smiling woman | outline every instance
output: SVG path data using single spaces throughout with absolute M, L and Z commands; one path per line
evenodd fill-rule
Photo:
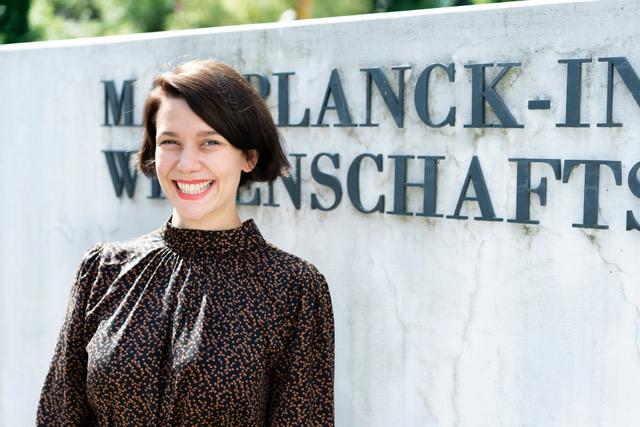
M 236 205 L 237 186 L 250 181 L 273 181 L 289 168 L 275 125 L 263 101 L 240 74 L 225 64 L 208 60 L 191 61 L 155 78 L 144 108 L 145 135 L 137 159 L 137 170 L 158 180 L 174 212 L 156 231 L 130 240 L 98 243 L 86 252 L 78 268 L 51 365 L 42 390 L 37 417 L 37 425 L 101 425 L 334 426 L 334 325 L 331 298 L 325 277 L 311 263 L 266 242 L 253 219 L 240 221 Z
M 243 77 L 229 66 L 215 61 L 201 62 L 192 61 L 178 67 L 174 72 L 162 73 L 155 78 L 144 108 L 145 137 L 137 159 L 137 168 L 149 177 L 157 177 L 164 192 L 174 208 L 173 225 L 186 228 L 225 229 L 238 227 L 240 223 L 235 206 L 237 187 L 251 181 L 271 181 L 286 172 L 290 165 L 280 144 L 277 129 L 264 102 Z M 179 183 L 192 184 L 198 181 L 211 182 L 203 194 L 193 194 L 196 188 L 183 187 L 181 191 Z M 199 199 L 198 204 L 186 202 Z
M 157 132 L 154 163 L 155 173 L 166 196 L 174 208 L 174 225 L 182 228 L 227 229 L 239 227 L 241 223 L 235 205 L 236 193 L 242 173 L 250 173 L 255 167 L 260 155 L 256 149 L 243 150 L 234 146 L 223 136 L 218 133 L 192 111 L 183 98 L 166 97 L 161 103 L 156 115 Z

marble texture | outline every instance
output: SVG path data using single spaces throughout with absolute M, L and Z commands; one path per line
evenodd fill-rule
M 640 108 L 616 74 L 613 118 L 625 124 L 619 128 L 596 128 L 606 115 L 606 65 L 596 58 L 624 55 L 640 73 L 639 1 L 598 1 L 590 2 L 529 2 L 255 25 L 0 46 L 3 91 L 0 106 L 0 190 L 4 203 L 0 213 L 0 420 L 0 425 L 28 425 L 34 421 L 36 404 L 61 323 L 73 272 L 83 252 L 95 242 L 129 238 L 157 228 L 171 211 L 167 202 L 147 199 L 150 183 L 140 176 L 135 198 L 115 198 L 101 149 L 136 150 L 142 128 L 102 127 L 104 102 L 101 80 L 115 80 L 118 90 L 124 79 L 136 79 L 134 121 L 140 124 L 142 104 L 153 74 L 192 57 L 217 58 L 250 73 L 297 72 L 291 79 L 291 122 L 298 122 L 305 107 L 316 121 L 331 69 L 337 67 L 354 122 L 364 122 L 366 78 L 359 68 L 381 66 L 394 87 L 398 82 L 390 67 L 407 64 L 404 129 L 398 128 L 374 89 L 373 116 L 379 127 L 336 127 L 280 128 L 290 153 L 307 153 L 302 160 L 302 208 L 294 209 L 280 181 L 274 186 L 279 207 L 241 206 L 241 218 L 253 217 L 269 241 L 314 263 L 326 276 L 331 289 L 336 327 L 336 426 L 535 426 L 546 427 L 637 426 L 640 418 L 640 275 L 638 231 L 625 231 L 625 212 L 632 209 L 640 219 L 640 202 L 629 190 L 626 175 L 639 158 Z M 437 212 L 452 215 L 472 155 L 479 156 L 496 215 L 506 219 L 515 216 L 516 174 L 509 157 L 620 160 L 623 184 L 617 187 L 609 170 L 601 171 L 599 217 L 609 230 L 572 228 L 582 217 L 583 167 L 575 169 L 568 184 L 555 180 L 548 166 L 532 167 L 532 183 L 548 177 L 548 206 L 532 197 L 532 215 L 541 225 L 360 213 L 351 204 L 346 193 L 347 168 L 355 156 L 366 152 L 384 155 L 384 170 L 362 163 L 362 203 L 371 207 L 382 193 L 388 210 L 392 209 L 394 169 L 389 155 L 440 155 Z M 497 88 L 523 129 L 465 128 L 471 117 L 471 73 L 463 65 L 484 62 L 519 62 L 523 65 L 501 81 Z M 420 71 L 435 62 L 456 64 L 455 83 L 448 83 L 443 73 L 433 72 L 430 107 L 435 119 L 444 117 L 450 105 L 456 105 L 456 125 L 433 129 L 423 124 L 414 110 L 413 88 Z M 557 128 L 564 119 L 566 68 L 558 59 L 594 57 L 583 69 L 582 118 L 590 128 Z M 335 171 L 327 158 L 318 163 L 323 171 L 338 176 L 344 192 L 341 204 L 330 213 L 310 209 L 311 192 L 330 205 L 334 194 L 311 178 L 311 159 L 320 152 L 340 153 L 340 168 Z M 551 110 L 527 110 L 528 99 L 551 99 Z M 408 191 L 408 209 L 415 211 L 422 205 L 419 191 Z M 276 116 L 277 78 L 270 76 L 272 92 L 268 102 Z M 409 180 L 420 179 L 420 162 L 409 161 Z M 462 214 L 478 216 L 478 208 L 466 202 Z M 337 123 L 335 111 L 328 111 L 324 123 Z

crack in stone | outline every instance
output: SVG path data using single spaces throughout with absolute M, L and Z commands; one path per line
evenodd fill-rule
M 400 325 L 402 329 L 401 339 L 402 341 L 402 370 L 404 374 L 405 369 L 407 353 L 407 342 L 406 338 L 407 334 L 407 323 L 402 319 L 400 306 L 399 303 L 399 293 L 394 281 L 391 279 L 389 274 L 383 264 L 379 263 L 376 263 L 371 254 L 367 253 L 371 263 L 378 266 L 384 275 L 386 282 L 390 288 L 393 294 L 395 312 L 397 320 Z
M 480 244 L 478 250 L 478 255 L 474 270 L 475 286 L 469 296 L 469 304 L 466 318 L 464 323 L 461 346 L 461 349 L 459 353 L 453 360 L 453 381 L 452 404 L 454 415 L 454 426 L 458 426 L 460 422 L 460 417 L 458 405 L 458 389 L 459 363 L 464 351 L 464 347 L 468 340 L 469 330 L 475 316 L 476 302 L 481 286 L 481 282 L 479 277 L 480 267 L 483 264 L 481 260 L 482 256 L 482 252 L 487 240 L 483 239 Z
M 619 284 L 620 292 L 625 302 L 634 308 L 636 312 L 636 319 L 635 326 L 636 324 L 635 348 L 637 359 L 640 364 L 640 309 L 639 305 L 632 301 L 628 296 L 625 290 L 624 281 L 620 279 Z M 602 248 L 596 236 L 590 234 L 584 233 L 589 241 L 596 249 L 597 254 L 604 264 L 615 269 L 618 273 L 627 274 L 617 263 L 607 260 L 602 253 Z
M 458 427 L 460 422 L 460 418 L 459 409 L 457 404 L 458 384 L 458 366 L 459 360 L 462 354 L 462 352 L 457 356 L 453 358 L 453 367 L 452 371 L 453 379 L 452 402 L 452 406 L 454 414 L 454 421 L 453 426 Z
M 614 267 L 619 273 L 625 273 L 618 264 L 607 260 L 602 254 L 602 248 L 596 236 L 583 232 L 589 241 L 596 249 L 597 254 L 599 257 L 606 265 Z M 626 300 L 626 295 L 625 298 Z
M 637 305 L 636 307 L 636 353 L 638 361 L 639 363 L 640 361 L 640 307 L 639 309 Z
M 439 419 L 435 413 L 434 413 L 431 405 L 429 402 L 428 396 L 423 392 L 419 390 L 418 389 L 418 394 L 421 399 L 423 403 L 428 416 L 429 417 L 435 422 L 435 425 L 440 425 L 440 423 Z
M 466 342 L 469 328 L 475 316 L 475 311 L 477 296 L 479 292 L 480 288 L 479 271 L 480 265 L 482 264 L 479 260 L 481 257 L 482 251 L 486 243 L 486 239 L 481 241 L 478 251 L 479 255 L 478 260 L 475 264 L 474 274 L 475 282 L 475 286 L 470 295 L 469 300 L 469 307 L 466 320 L 465 318 L 463 333 L 463 342 Z

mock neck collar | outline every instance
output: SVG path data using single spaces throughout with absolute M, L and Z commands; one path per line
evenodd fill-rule
M 207 230 L 180 228 L 171 225 L 172 214 L 160 229 L 160 234 L 169 247 L 180 255 L 192 257 L 219 257 L 230 256 L 234 254 L 240 254 L 265 243 L 264 239 L 253 219 L 245 220 L 240 227 L 223 230 Z

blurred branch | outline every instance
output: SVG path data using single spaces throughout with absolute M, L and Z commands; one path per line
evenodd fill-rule
M 296 15 L 297 19 L 307 19 L 312 17 L 313 0 L 295 0 L 295 4 L 294 9 L 295 7 Z

